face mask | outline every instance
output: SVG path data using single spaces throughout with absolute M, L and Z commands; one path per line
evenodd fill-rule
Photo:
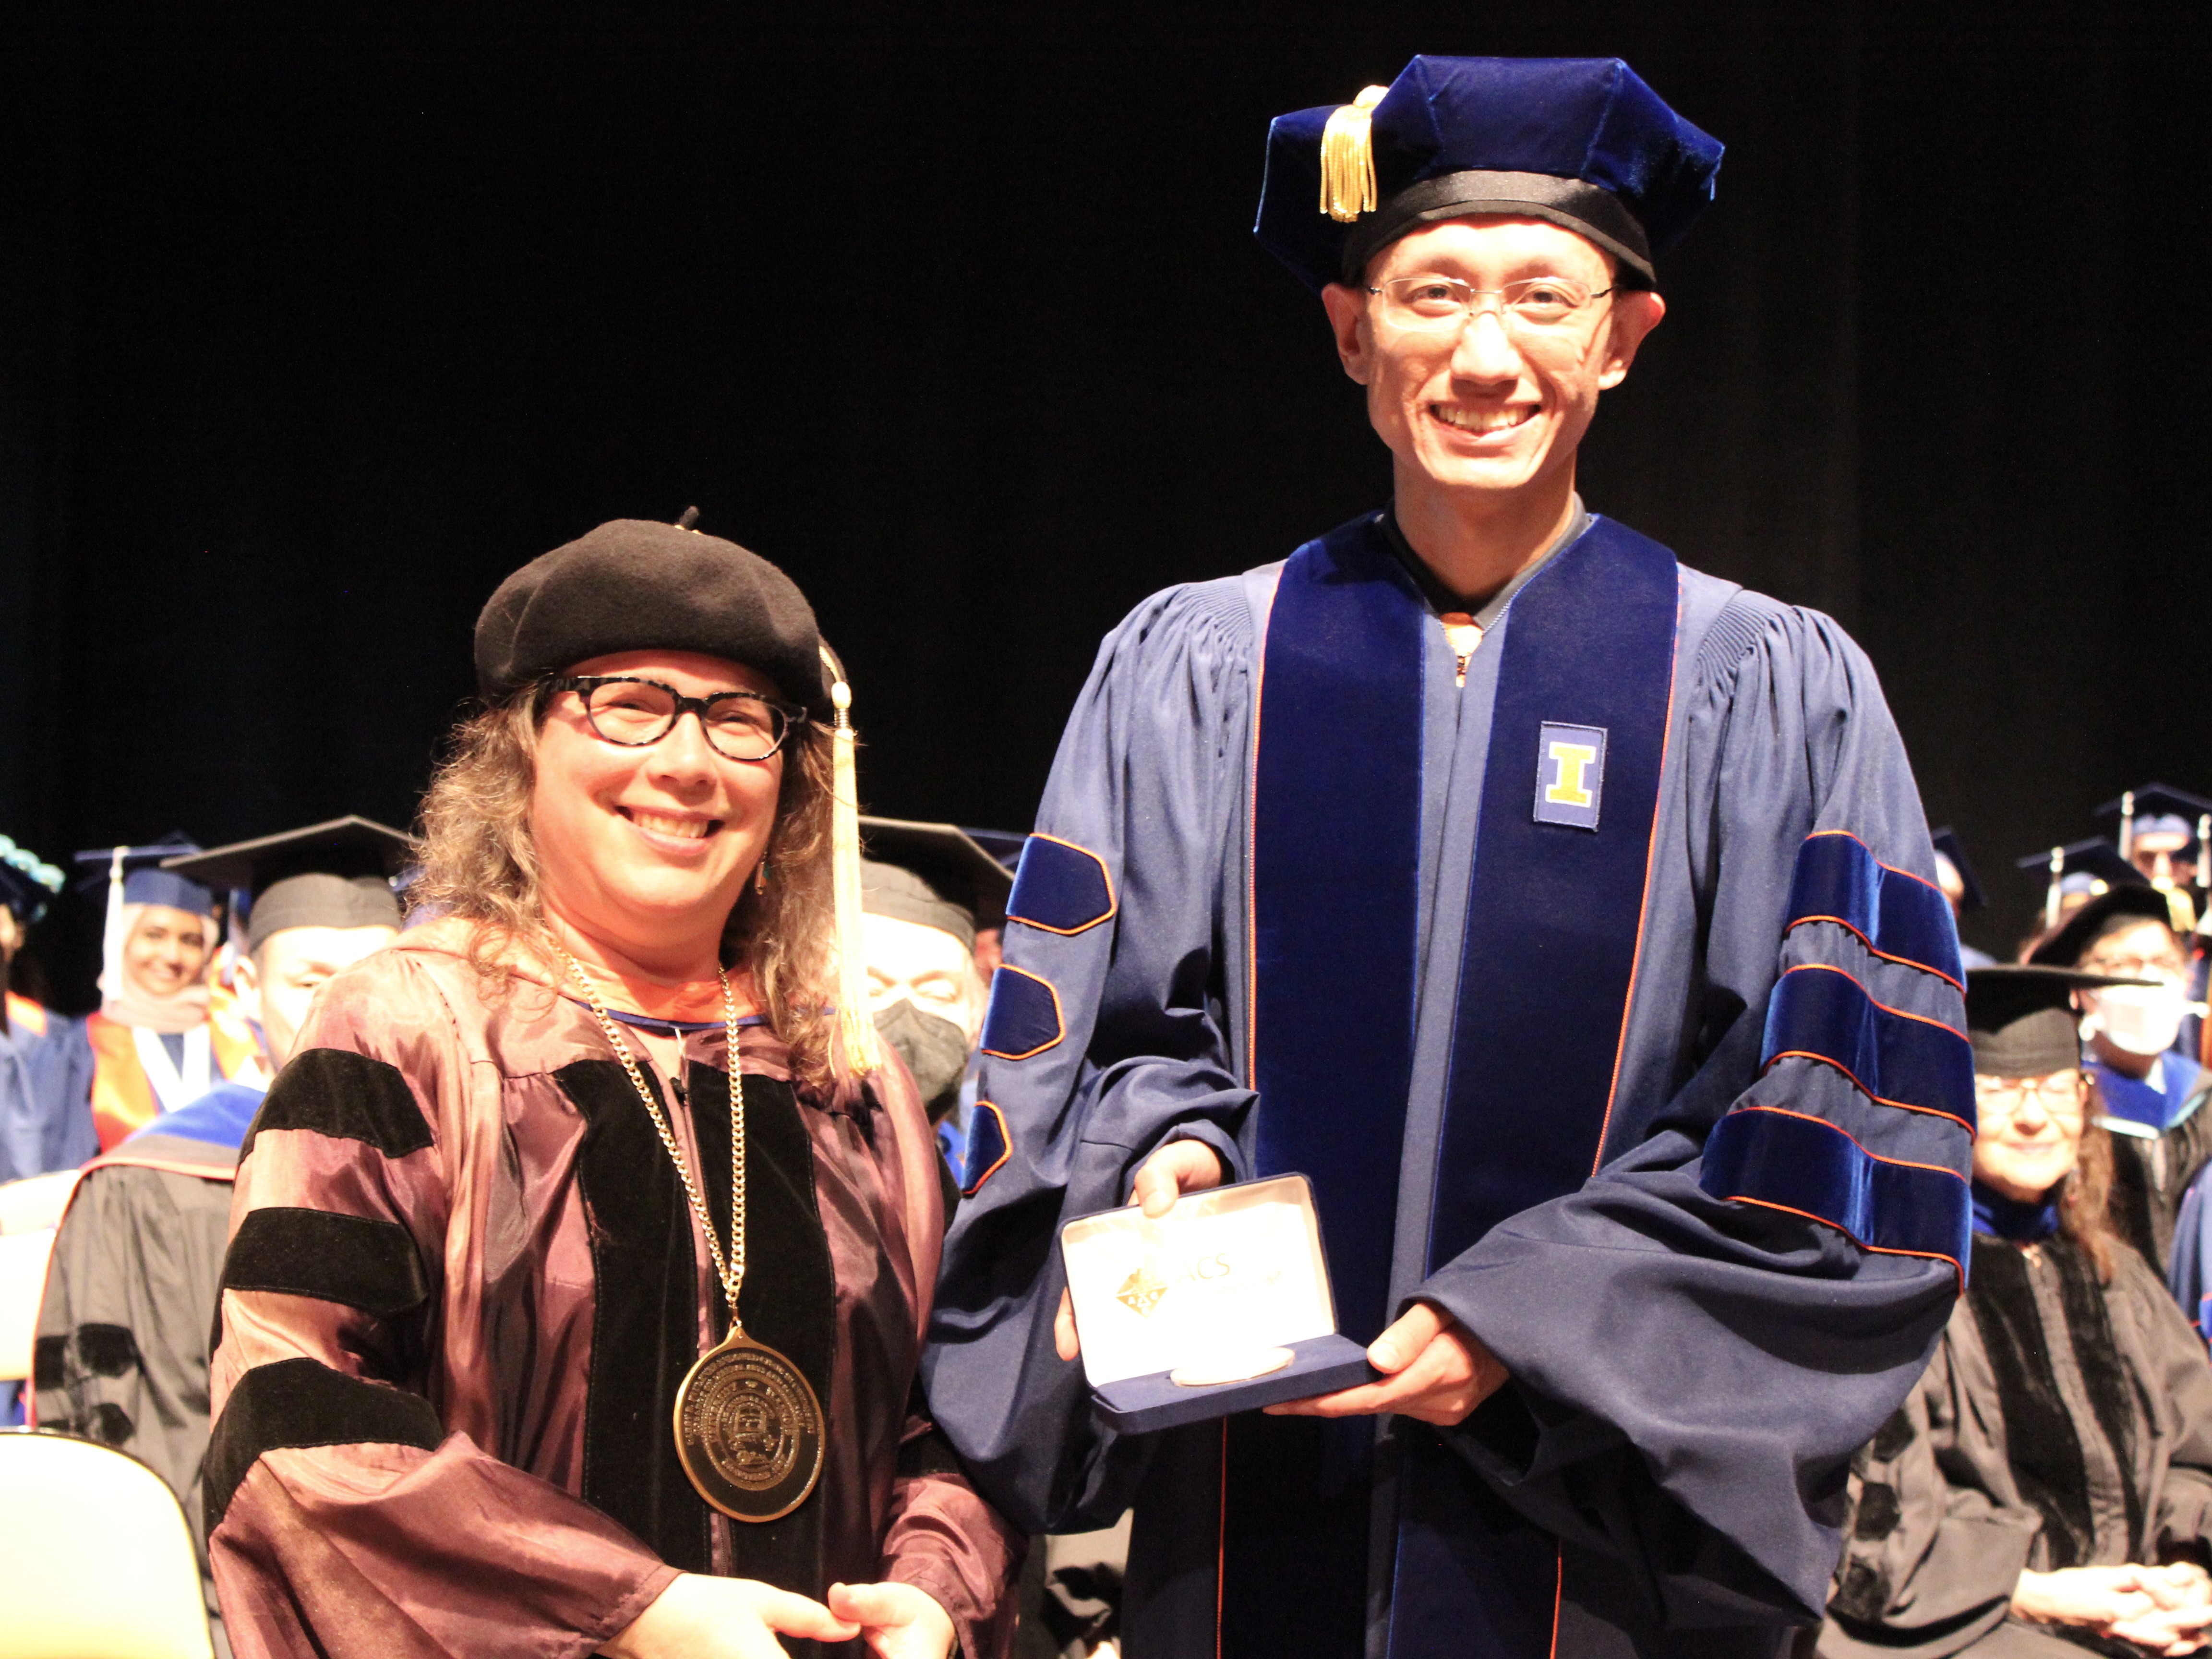
M 2084 1023 L 2085 1035 L 2101 1031 L 2116 1047 L 2133 1054 L 2154 1057 L 2171 1047 L 2177 1037 L 2186 1009 L 2181 988 L 2170 983 L 2152 987 L 2111 987 L 2089 994 L 2090 1012 Z
M 961 1028 L 948 1019 L 921 1012 L 910 1000 L 902 998 L 874 1015 L 874 1024 L 881 1038 L 908 1065 L 933 1123 L 954 1105 L 969 1057 L 968 1043 Z

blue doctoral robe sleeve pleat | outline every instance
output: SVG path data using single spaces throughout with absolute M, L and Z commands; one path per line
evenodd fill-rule
M 1009 914 L 1036 915 L 1049 927 L 1010 921 L 981 1039 L 977 1109 L 960 1206 L 948 1241 L 923 1376 L 934 1415 L 995 1502 L 1027 1531 L 1110 1522 L 1129 1502 L 1151 1448 L 1141 1439 L 1122 1444 L 1092 1423 L 1082 1369 L 1056 1358 L 1051 1327 L 1065 1281 L 1055 1243 L 1060 1222 L 1124 1202 L 1142 1159 L 1170 1139 L 1198 1138 L 1214 1148 L 1235 1179 L 1248 1172 L 1238 1141 L 1254 1097 L 1241 1083 L 1241 1042 L 1226 1010 L 1242 1005 L 1239 946 L 1222 919 L 1241 913 L 1242 849 L 1223 827 L 1243 821 L 1249 753 L 1252 623 L 1242 586 L 1234 579 L 1169 590 L 1144 603 L 1107 640 L 1066 727 L 1036 828 L 1056 844 L 1018 878 Z M 1146 854 L 1133 866 L 1124 851 L 1140 840 Z M 1104 912 L 1090 885 L 1103 872 Z
M 1903 882 L 1934 875 L 1932 851 L 1909 765 L 1869 663 L 1828 618 L 1741 593 L 1721 609 L 1679 685 L 1682 755 L 1661 811 L 1643 947 L 1603 1168 L 1578 1191 L 1521 1213 L 1435 1271 L 1415 1293 L 1451 1312 L 1499 1357 L 1515 1381 L 1449 1437 L 1517 1508 L 1565 1539 L 1628 1563 L 1677 1627 L 1819 1616 L 1838 1551 L 1848 1460 L 1905 1397 L 1942 1332 L 1959 1283 L 1954 1265 L 1931 1255 L 1881 1254 L 1881 1238 L 1948 1242 L 1953 1218 L 1941 1207 L 1955 1184 L 1960 1241 L 1972 1132 L 1971 1078 L 1944 1047 L 1964 1020 L 1954 961 L 1940 973 L 1899 957 L 1942 956 L 1941 942 L 1860 917 L 1792 923 L 1801 859 L 1834 854 L 1820 832 L 1844 831 Z M 1804 1212 L 1774 1159 L 1715 1175 L 1705 1156 L 1717 1125 L 1737 1113 L 1751 1130 L 1775 1122 L 1823 1147 L 1856 1142 L 1865 1163 L 1920 1167 L 1904 1198 L 1875 1182 L 1874 1211 L 1911 1201 L 1933 1213 L 1856 1215 L 1861 1241 Z M 1793 1032 L 1769 1029 L 1777 985 L 1791 969 L 1872 1004 L 1938 1062 L 1917 1076 L 1893 1042 L 1880 1080 L 1791 1054 Z

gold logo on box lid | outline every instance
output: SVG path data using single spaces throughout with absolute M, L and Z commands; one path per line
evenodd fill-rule
M 1148 1267 L 1140 1267 L 1127 1278 L 1116 1292 L 1116 1298 L 1140 1317 L 1148 1317 L 1170 1287 L 1167 1283 L 1152 1273 Z

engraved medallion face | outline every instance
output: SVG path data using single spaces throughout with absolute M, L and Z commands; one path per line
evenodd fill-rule
M 818 1401 L 803 1374 L 780 1353 L 743 1338 L 716 1347 L 696 1365 L 678 1393 L 675 1418 L 679 1455 L 695 1486 L 713 1506 L 738 1520 L 774 1520 L 802 1503 L 818 1477 L 823 1451 L 824 1424 Z

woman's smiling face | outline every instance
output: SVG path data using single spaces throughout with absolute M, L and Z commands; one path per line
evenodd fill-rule
M 592 731 L 579 693 L 565 690 L 554 697 L 538 731 L 530 820 L 548 908 L 593 936 L 652 957 L 657 941 L 721 925 L 768 846 L 785 766 L 781 750 L 762 761 L 732 761 L 709 744 L 697 717 L 686 713 L 659 741 L 638 748 L 607 742 Z M 743 690 L 780 699 L 779 690 L 766 676 L 742 665 L 695 653 L 650 649 L 611 654 L 576 664 L 570 674 L 636 676 L 659 681 L 688 697 Z

